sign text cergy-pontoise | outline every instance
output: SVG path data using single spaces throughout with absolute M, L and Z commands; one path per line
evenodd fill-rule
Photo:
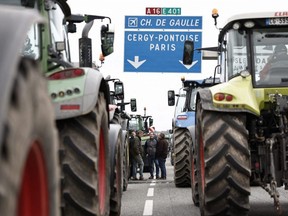
M 183 53 L 183 48 L 185 40 L 190 40 L 194 41 L 196 47 L 201 47 L 202 43 L 202 17 L 198 16 L 125 16 L 125 37 L 124 60 L 124 71 L 127 72 L 185 72 L 201 73 L 201 53 L 195 53 L 192 65 L 183 65 L 182 61 Z

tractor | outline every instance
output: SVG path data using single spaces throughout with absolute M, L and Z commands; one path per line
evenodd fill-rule
M 279 188 L 287 189 L 288 177 L 288 104 L 288 62 L 282 55 L 281 59 L 274 51 L 277 46 L 281 45 L 287 47 L 288 43 L 288 19 L 287 12 L 278 11 L 270 12 L 245 13 L 232 16 L 222 28 L 217 27 L 218 10 L 214 9 L 212 15 L 216 26 L 220 31 L 218 37 L 218 44 L 215 48 L 218 58 L 218 63 L 215 69 L 220 78 L 220 83 L 211 87 L 202 88 L 197 90 L 196 100 L 195 129 L 192 139 L 193 144 L 190 148 L 190 155 L 192 199 L 195 205 L 200 207 L 201 216 L 212 215 L 248 215 L 250 209 L 249 198 L 252 186 L 259 186 L 266 190 L 273 199 L 276 214 L 281 214 L 281 204 L 279 198 Z M 189 60 L 183 59 L 184 64 L 191 64 L 195 53 L 190 50 L 196 50 L 193 41 L 185 41 L 184 45 L 183 56 L 190 56 Z M 270 64 L 265 78 L 261 76 L 266 64 Z
M 114 34 L 110 17 L 95 15 L 72 15 L 69 5 L 63 0 L 56 1 L 49 1 L 43 14 L 48 13 L 50 21 L 50 28 L 52 32 L 48 32 L 51 37 L 54 50 L 53 55 L 48 59 L 51 66 L 45 74 L 48 80 L 48 89 L 53 103 L 60 143 L 59 151 L 61 167 L 61 210 L 63 215 L 84 215 L 88 213 L 98 215 L 120 215 L 121 211 L 123 163 L 122 142 L 122 133 L 121 126 L 111 123 L 114 114 L 110 107 L 110 98 L 109 85 L 97 66 L 93 65 L 92 58 L 92 41 L 89 37 L 89 33 L 96 20 L 100 20 L 103 24 L 99 30 L 99 40 L 98 44 L 102 51 L 102 57 L 106 57 L 113 52 L 113 46 Z M 71 53 L 68 33 L 77 32 L 76 23 L 86 23 L 82 31 L 82 36 L 79 40 L 79 66 L 72 64 L 70 57 Z
M 103 76 L 92 63 L 92 44 L 88 34 L 95 20 L 107 21 L 99 31 L 99 45 L 102 49 L 102 55 L 106 56 L 113 52 L 113 42 L 114 34 L 111 28 L 111 19 L 105 16 L 89 15 L 73 15 L 66 0 L 18 0 L 13 1 L 1 1 L 1 15 L 3 20 L 9 18 L 9 22 L 1 24 L 1 47 L 4 51 L 0 58 L 2 63 L 1 82 L 2 91 L 1 95 L 0 130 L 1 164 L 0 170 L 2 178 L 0 184 L 5 189 L 1 194 L 0 212 L 4 215 L 49 215 L 54 216 L 61 215 L 120 215 L 122 190 L 122 156 L 121 152 L 122 138 L 121 125 L 111 124 L 112 117 L 109 111 L 110 98 L 108 85 Z M 86 22 L 79 43 L 79 66 L 75 67 L 70 58 L 71 53 L 68 34 L 76 32 L 76 23 Z M 25 124 L 24 128 L 21 123 Z
M 212 77 L 201 80 L 186 80 L 183 76 L 181 79 L 182 85 L 182 89 L 181 87 L 177 95 L 174 90 L 169 90 L 167 96 L 168 94 L 168 106 L 175 106 L 174 114 L 174 118 L 172 120 L 172 128 L 173 132 L 171 150 L 171 162 L 174 167 L 174 182 L 176 187 L 190 187 L 191 185 L 190 172 L 191 174 L 190 165 L 190 154 L 189 149 L 192 144 L 192 137 L 194 132 L 195 120 L 195 105 L 196 93 L 198 89 L 209 86 L 219 83 L 219 78 L 213 79 Z M 176 106 L 175 103 L 175 95 L 177 97 Z
M 113 117 L 111 121 L 111 123 L 121 125 L 122 133 L 122 148 L 123 160 L 122 158 L 123 164 L 123 191 L 126 191 L 128 187 L 128 181 L 130 176 L 130 172 L 129 143 L 129 138 L 130 134 L 129 133 L 128 122 L 131 118 L 129 114 L 125 111 L 125 106 L 133 103 L 133 100 L 130 100 L 130 102 L 124 102 L 125 97 L 124 92 L 124 85 L 122 81 L 116 78 L 110 78 L 109 76 L 105 78 L 107 82 L 113 82 L 113 90 L 110 90 L 110 110 L 113 111 Z M 134 108 L 130 109 L 133 111 Z M 136 103 L 135 101 L 134 104 Z

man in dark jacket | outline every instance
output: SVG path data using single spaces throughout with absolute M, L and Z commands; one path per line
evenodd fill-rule
M 143 173 L 144 163 L 142 158 L 143 150 L 141 144 L 141 138 L 143 135 L 143 131 L 140 130 L 136 132 L 136 136 L 134 137 L 134 141 L 131 147 L 133 164 L 132 177 L 131 179 L 133 180 L 137 180 L 136 173 L 137 175 L 137 168 L 139 165 L 139 172 L 140 176 L 139 180 L 144 180 Z M 135 135 L 135 131 L 134 134 L 132 135 Z
M 166 139 L 165 138 L 165 134 L 161 133 L 159 133 L 158 138 L 158 142 L 156 152 L 156 157 L 159 163 L 159 165 L 161 172 L 161 178 L 159 179 L 166 179 L 166 165 L 165 165 L 168 152 L 168 143 Z
M 157 160 L 156 159 L 156 151 L 157 141 L 153 132 L 150 132 L 149 134 L 150 138 L 145 142 L 144 149 L 146 156 L 148 160 L 150 175 L 149 179 L 153 179 L 154 177 L 154 163 L 156 167 L 156 179 L 159 179 L 159 165 Z
M 136 173 L 134 173 L 133 163 L 134 159 L 133 155 L 132 151 L 133 153 L 133 149 L 135 141 L 136 133 L 135 131 L 131 131 L 129 141 L 129 160 L 130 174 L 129 178 L 132 180 L 136 175 Z

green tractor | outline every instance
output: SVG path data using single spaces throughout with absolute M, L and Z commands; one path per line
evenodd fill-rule
M 0 26 L 1 32 L 5 32 L 1 37 L 1 48 L 6 51 L 0 56 L 2 69 L 1 76 L 1 86 L 3 90 L 1 94 L 0 131 L 0 146 L 2 150 L 0 170 L 2 176 L 0 183 L 5 190 L 1 199 L 0 210 L 1 214 L 8 215 L 25 214 L 58 216 L 61 210 L 62 215 L 120 215 L 121 208 L 122 182 L 122 160 L 121 155 L 122 133 L 120 125 L 114 125 L 110 123 L 109 102 L 109 86 L 101 73 L 92 63 L 91 39 L 87 36 L 95 20 L 107 21 L 99 31 L 103 56 L 109 55 L 113 50 L 113 42 L 114 34 L 110 27 L 111 22 L 110 17 L 90 15 L 73 15 L 66 0 L 16 0 L 14 1 L 1 1 L 1 15 L 3 20 L 9 18 L 9 22 Z M 79 50 L 80 54 L 79 67 L 75 67 L 71 61 L 68 33 L 76 32 L 76 23 L 86 22 L 79 44 Z
M 145 133 L 144 134 L 142 137 L 141 142 L 143 150 L 144 152 L 144 147 L 146 140 L 150 138 L 149 133 L 149 129 L 151 130 L 153 126 L 153 120 L 152 116 L 147 116 L 146 113 L 146 108 L 144 108 L 144 115 L 130 115 L 131 118 L 130 119 L 128 122 L 128 127 L 130 131 L 136 131 L 141 130 Z M 149 172 L 149 165 L 148 160 L 145 153 L 142 156 L 144 164 L 144 167 L 143 172 Z M 131 104 L 135 103 L 136 105 L 136 99 L 131 99 Z
M 286 12 L 272 12 L 268 13 L 259 13 L 241 14 L 231 17 L 220 31 L 218 39 L 218 45 L 215 50 L 218 55 L 218 64 L 215 71 L 220 76 L 220 84 L 205 88 L 197 90 L 196 105 L 195 136 L 190 149 L 190 156 L 192 197 L 195 205 L 200 206 L 201 215 L 248 215 L 250 207 L 249 202 L 249 197 L 251 193 L 251 186 L 259 186 L 264 188 L 274 200 L 275 211 L 281 213 L 278 188 L 283 187 L 287 190 L 288 176 L 288 62 L 284 57 L 279 58 L 273 50 L 279 45 L 288 46 L 288 20 Z M 192 64 L 193 56 L 194 45 L 193 41 L 185 41 L 183 56 L 190 56 L 190 63 L 183 58 L 184 63 Z M 262 79 L 261 74 L 266 63 L 271 64 L 266 78 Z M 213 15 L 216 25 L 218 14 L 215 9 Z
M 99 30 L 99 41 L 98 45 L 101 46 L 103 57 L 107 56 L 113 52 L 113 47 L 114 33 L 111 27 L 111 19 L 105 16 L 91 15 L 75 15 L 71 14 L 70 8 L 66 1 L 59 0 L 50 2 L 50 9 L 46 8 L 50 20 L 50 29 L 56 32 L 50 32 L 52 43 L 55 47 L 54 57 L 48 59 L 51 65 L 46 74 L 48 81 L 48 88 L 54 107 L 54 111 L 56 115 L 56 122 L 59 133 L 60 143 L 60 147 L 59 151 L 61 167 L 61 209 L 63 215 L 83 215 L 87 214 L 104 215 L 120 215 L 121 210 L 123 165 L 122 134 L 121 126 L 118 124 L 112 124 L 113 114 L 110 108 L 110 99 L 109 86 L 103 75 L 100 73 L 99 68 L 94 66 L 92 60 L 92 41 L 89 37 L 89 33 L 94 24 L 95 20 L 100 20 L 103 24 Z M 82 22 L 86 23 L 82 31 L 82 36 L 79 40 L 79 67 L 74 66 L 70 60 L 70 53 L 68 33 L 72 33 L 76 32 L 76 24 Z M 119 96 L 124 93 L 118 92 Z

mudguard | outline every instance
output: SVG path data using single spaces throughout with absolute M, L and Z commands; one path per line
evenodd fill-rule
M 22 7 L 8 6 L 1 5 L 0 10 L 0 28 L 1 35 L 0 38 L 0 86 L 0 148 L 2 143 L 3 135 L 3 130 L 2 126 L 4 123 L 6 117 L 7 109 L 9 109 L 9 100 L 13 81 L 17 75 L 17 71 L 18 63 L 21 57 L 19 51 L 23 47 L 26 37 L 27 33 L 31 27 L 35 23 L 44 23 L 44 20 L 36 10 L 23 8 Z
M 191 124 L 194 125 L 195 125 L 195 112 L 193 111 L 189 112 L 185 112 L 179 113 L 177 114 L 179 115 L 175 116 L 174 127 L 181 128 L 186 128 L 190 126 Z M 186 116 L 185 120 L 181 120 L 181 118 L 176 118 L 179 116 Z
M 209 88 L 199 89 L 197 95 L 197 101 L 201 99 L 202 104 L 202 108 L 205 110 L 217 111 L 226 112 L 247 112 L 256 115 L 260 115 L 259 105 L 255 96 L 251 81 L 251 76 L 244 78 L 240 76 L 232 79 L 228 82 L 216 85 Z M 230 102 L 224 101 L 214 101 L 213 95 L 218 92 L 233 95 L 233 102 L 229 101 Z
M 111 173 L 112 173 L 110 181 L 111 188 L 113 188 L 114 180 L 113 172 L 115 165 L 114 158 L 115 160 L 115 147 L 117 144 L 117 139 L 120 132 L 121 135 L 122 137 L 122 132 L 121 127 L 119 124 L 110 124 L 109 135 L 109 141 L 110 155 Z M 123 140 L 123 137 L 120 139 Z
M 80 93 L 69 95 L 65 94 L 65 97 L 58 97 L 52 100 L 56 117 L 57 120 L 62 119 L 70 118 L 86 114 L 92 111 L 95 106 L 97 102 L 98 96 L 102 83 L 105 83 L 102 73 L 92 68 L 80 68 L 84 70 L 85 75 L 76 79 L 56 80 L 48 80 L 48 91 L 50 95 L 54 93 L 58 96 L 61 91 L 66 93 L 69 90 L 73 91 L 73 89 L 78 88 Z M 79 108 L 75 109 L 70 109 L 64 110 L 60 107 L 65 106 L 72 106 L 75 105 L 79 105 Z M 106 100 L 107 98 L 106 94 L 105 96 Z

